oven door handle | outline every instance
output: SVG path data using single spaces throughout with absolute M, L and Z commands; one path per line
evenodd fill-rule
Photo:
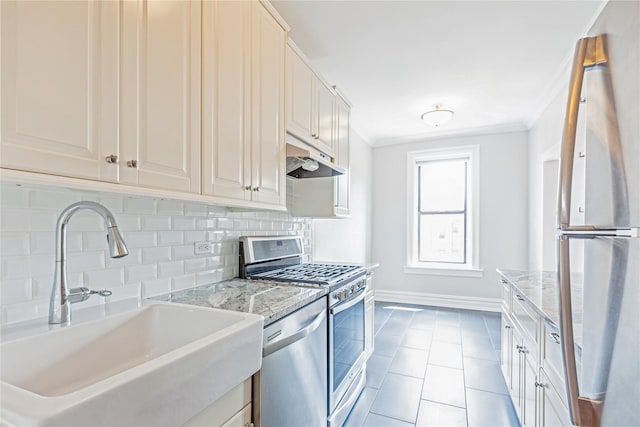
M 326 317 L 326 310 L 323 309 L 308 325 L 294 333 L 281 339 L 276 342 L 266 346 L 263 349 L 263 358 L 275 352 L 300 340 L 306 337 L 318 329 Z
M 355 297 L 350 300 L 346 302 L 337 304 L 335 307 L 330 309 L 331 315 L 335 315 L 354 306 L 363 300 L 364 300 L 366 287 L 361 289 L 359 296 Z

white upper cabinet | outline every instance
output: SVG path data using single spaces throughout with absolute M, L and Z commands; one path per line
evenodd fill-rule
M 314 139 L 312 136 L 312 127 L 315 126 L 315 119 L 312 123 L 312 116 L 313 92 L 314 86 L 313 82 L 315 77 L 312 71 L 291 47 L 287 44 L 286 53 L 286 105 L 287 119 L 286 126 L 289 133 L 310 144 L 314 145 Z
M 214 2 L 206 1 L 203 6 L 203 194 L 243 200 L 251 200 L 250 139 L 251 132 L 250 113 L 250 34 L 250 2 Z
M 120 137 L 121 145 L 120 180 L 124 183 L 188 192 L 200 193 L 200 95 L 201 1 L 144 1 L 126 1 L 121 4 L 124 9 L 122 30 L 123 34 L 121 72 L 121 120 Z
M 286 86 L 287 108 L 287 131 L 298 138 L 332 157 L 334 156 L 334 147 L 332 130 L 333 126 L 334 92 L 322 82 L 291 46 L 287 46 L 286 68 L 287 78 Z
M 286 32 L 259 2 L 204 2 L 203 27 L 203 168 L 204 194 L 271 205 L 285 206 L 284 167 L 284 56 L 286 40 Z
M 118 34 L 119 8 L 116 2 L 54 2 L 2 1 L 1 6 L 2 79 L 1 96 L 1 167 L 76 177 L 114 181 L 118 178 L 115 164 L 105 163 L 106 154 L 117 154 L 118 50 Z
M 86 1 L 18 2 L 2 2 L 2 167 L 196 193 L 200 192 L 200 1 Z
M 255 1 L 252 5 L 252 27 L 253 31 L 252 44 L 252 116 L 253 120 L 252 145 L 252 182 L 253 200 L 261 202 L 282 205 L 286 205 L 285 180 L 285 109 L 284 105 L 285 87 L 285 57 L 286 33 L 261 4 Z

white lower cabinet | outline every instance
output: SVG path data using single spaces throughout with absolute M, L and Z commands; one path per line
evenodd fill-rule
M 501 369 L 513 403 L 522 426 L 550 427 L 555 426 L 571 426 L 566 401 L 557 390 L 564 390 L 564 383 L 560 379 L 561 365 L 559 340 L 554 329 L 543 321 L 541 317 L 516 289 L 512 288 L 503 280 L 502 322 L 501 343 Z
M 251 424 L 252 420 L 252 403 L 251 399 L 252 383 L 251 378 L 249 378 L 193 417 L 182 426 L 187 427 L 245 427 Z

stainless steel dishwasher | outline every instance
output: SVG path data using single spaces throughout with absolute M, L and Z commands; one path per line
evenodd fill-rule
M 253 377 L 253 407 L 254 421 L 257 427 L 274 427 L 327 426 L 328 393 L 327 372 L 327 297 L 322 298 L 302 308 L 265 328 L 263 338 L 263 358 L 261 370 Z

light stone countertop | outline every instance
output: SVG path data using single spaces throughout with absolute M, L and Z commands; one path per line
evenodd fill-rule
M 258 314 L 264 316 L 264 323 L 265 327 L 304 306 L 326 295 L 327 289 L 291 286 L 268 281 L 260 281 L 241 279 L 232 279 L 230 280 L 196 287 L 154 297 L 149 299 L 221 309 L 241 312 Z
M 548 271 L 530 271 L 499 269 L 495 270 L 505 279 L 519 292 L 544 319 L 554 327 L 559 329 L 559 288 L 557 282 L 557 273 Z M 582 344 L 582 328 L 583 298 L 582 277 L 576 275 L 572 280 L 572 309 L 573 315 L 574 337 L 575 344 L 580 348 Z

